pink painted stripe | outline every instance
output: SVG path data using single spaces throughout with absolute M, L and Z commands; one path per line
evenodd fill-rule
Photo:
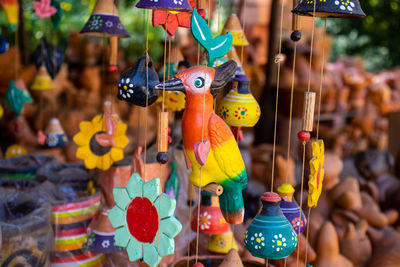
M 54 236 L 57 238 L 63 237 L 72 236 L 80 235 L 86 233 L 86 231 L 84 227 L 80 227 L 82 228 L 78 228 L 66 230 L 55 231 Z
M 81 202 L 71 203 L 67 204 L 57 205 L 52 207 L 53 212 L 61 212 L 69 210 L 73 210 L 83 208 L 85 208 L 99 202 L 101 198 L 100 192 L 96 194 L 98 195 L 94 197 Z
M 69 257 L 54 257 L 52 260 L 53 263 L 64 263 L 73 262 L 82 261 L 94 258 L 98 256 L 99 254 L 91 252 L 87 252 L 87 253 L 77 255 L 73 255 Z

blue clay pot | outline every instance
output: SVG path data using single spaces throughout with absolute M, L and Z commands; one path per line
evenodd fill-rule
M 261 199 L 263 207 L 246 231 L 244 239 L 245 246 L 247 249 L 253 256 L 265 259 L 282 259 L 288 257 L 294 250 L 297 244 L 297 235 L 293 228 L 282 212 L 280 206 L 280 201 L 281 199 L 278 194 L 271 192 L 266 192 Z

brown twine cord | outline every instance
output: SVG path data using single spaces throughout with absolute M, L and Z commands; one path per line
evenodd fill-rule
M 306 142 L 303 141 L 303 148 L 302 167 L 302 171 L 301 184 L 300 203 L 300 208 L 299 221 L 301 221 L 301 214 L 303 203 L 303 194 L 304 176 L 305 162 L 305 158 Z M 298 267 L 299 265 L 300 246 L 299 240 L 300 232 L 300 228 L 299 226 L 297 243 L 298 241 L 297 250 L 297 255 L 296 266 Z
M 315 23 L 315 19 L 316 1 L 318 0 L 315 0 L 314 3 L 313 11 L 313 15 L 312 22 L 313 20 L 312 26 L 312 30 L 311 41 L 310 48 L 309 65 L 309 70 L 308 87 L 307 92 L 311 91 L 310 90 L 311 84 L 311 73 L 312 63 L 313 45 L 314 41 Z
M 296 54 L 297 52 L 297 42 L 294 42 L 293 62 L 292 73 L 291 89 L 290 104 L 289 126 L 288 133 L 288 138 L 287 157 L 287 164 L 289 164 L 290 156 L 291 138 L 292 122 L 293 102 L 294 87 L 295 77 Z M 288 182 L 288 178 L 289 172 L 286 172 L 286 176 L 285 180 L 286 184 Z
M 323 45 L 322 52 L 322 61 L 320 79 L 319 95 L 318 104 L 318 113 L 317 122 L 316 139 L 318 142 L 319 136 L 319 132 L 320 118 L 321 104 L 322 92 L 323 82 L 325 63 L 325 46 L 326 32 L 327 22 L 327 18 L 325 17 L 324 23 L 323 38 L 323 42 L 322 40 Z
M 271 192 L 273 192 L 274 178 L 275 172 L 275 168 L 276 146 L 276 140 L 277 124 L 277 120 L 278 104 L 279 98 L 280 78 L 281 60 L 277 61 L 274 62 L 278 64 L 277 69 L 277 75 L 276 94 L 275 105 L 274 126 L 274 132 L 273 151 L 272 160 L 271 181 Z M 281 53 L 282 47 L 282 43 L 283 21 L 283 14 L 285 2 L 285 0 L 283 0 L 281 6 L 280 30 L 278 54 L 280 55 Z
M 149 53 L 148 55 L 149 49 L 149 16 L 150 18 L 149 10 L 147 10 L 146 13 L 146 51 L 145 49 L 146 57 L 146 97 L 145 118 L 145 123 L 144 144 L 144 177 L 146 177 L 147 171 L 146 165 L 147 161 L 147 139 L 148 119 L 148 94 L 149 90 L 148 83 L 149 75 L 148 71 L 149 57 Z
M 308 210 L 307 220 L 306 235 L 306 242 L 305 259 L 305 265 L 307 265 L 307 261 L 308 247 L 309 247 L 308 244 L 309 228 L 310 216 L 312 208 L 310 207 Z
M 246 5 L 247 0 L 244 0 L 243 7 L 243 27 L 242 25 L 243 34 L 241 42 L 242 42 L 241 45 L 241 55 L 240 60 L 242 64 L 242 66 L 244 65 L 243 58 L 244 50 L 244 46 L 243 46 L 245 35 L 246 19 Z

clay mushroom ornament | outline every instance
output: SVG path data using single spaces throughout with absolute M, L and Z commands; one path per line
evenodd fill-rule
M 126 248 L 130 261 L 142 260 L 151 267 L 157 266 L 161 261 L 163 256 L 169 255 L 174 253 L 174 237 L 182 230 L 182 225 L 173 215 L 176 205 L 176 200 L 161 192 L 160 182 L 160 178 L 155 178 L 148 182 L 144 182 L 138 174 L 134 172 L 126 187 L 118 188 L 114 188 L 113 193 L 116 204 L 110 211 L 108 215 L 112 225 L 116 229 L 115 234 L 115 245 Z
M 230 129 L 221 118 L 214 113 L 213 106 L 213 95 L 215 95 L 226 85 L 227 81 L 233 74 L 236 70 L 236 63 L 232 60 L 220 66 L 214 68 L 203 66 L 198 66 L 190 68 L 179 73 L 164 83 L 157 84 L 155 88 L 159 90 L 180 91 L 186 93 L 186 107 L 183 114 L 182 123 L 182 131 L 183 145 L 186 156 L 186 162 L 188 166 L 192 166 L 192 171 L 189 177 L 190 181 L 193 185 L 203 187 L 211 183 L 216 183 L 221 185 L 224 191 L 219 197 L 221 210 L 227 222 L 233 224 L 238 224 L 243 222 L 244 212 L 242 190 L 246 187 L 247 181 L 247 176 L 243 160 L 240 153 L 238 146 Z M 202 166 L 201 177 L 200 181 L 200 167 Z

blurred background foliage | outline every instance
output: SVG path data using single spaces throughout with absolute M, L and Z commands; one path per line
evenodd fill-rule
M 362 57 L 365 61 L 365 67 L 369 70 L 378 70 L 384 68 L 392 68 L 400 64 L 400 0 L 360 0 L 361 7 L 368 16 L 363 19 L 339 19 L 329 18 L 327 22 L 328 32 L 333 35 L 333 45 L 332 49 L 331 60 L 335 60 L 340 56 L 349 55 Z M 321 18 L 318 23 L 321 27 L 324 24 Z

